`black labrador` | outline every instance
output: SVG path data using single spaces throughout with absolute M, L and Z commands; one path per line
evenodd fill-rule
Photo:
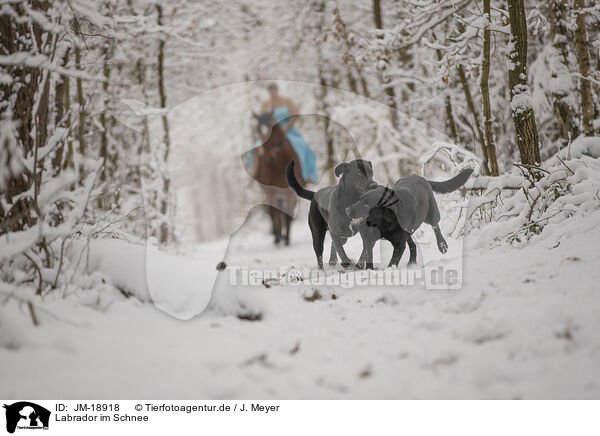
M 425 222 L 433 227 L 438 247 L 441 253 L 446 253 L 448 246 L 439 228 L 440 214 L 433 192 L 442 193 L 449 193 L 461 187 L 468 179 L 472 173 L 473 169 L 465 169 L 452 179 L 442 182 L 432 182 L 414 174 L 398 180 L 391 189 L 378 185 L 374 187 L 362 195 L 359 200 L 345 210 L 351 219 L 352 225 L 358 227 L 366 221 L 372 209 L 381 206 L 383 199 L 384 209 L 389 209 L 389 212 L 382 211 L 381 218 L 390 225 L 396 224 L 410 236 Z M 369 232 L 364 232 L 363 249 L 367 256 L 367 262 L 372 259 L 372 248 L 375 242 L 369 239 Z M 393 256 L 392 260 L 397 261 Z
M 329 230 L 332 241 L 330 264 L 337 262 L 336 251 L 339 255 L 344 268 L 349 267 L 351 262 L 344 250 L 343 246 L 348 238 L 355 235 L 358 230 L 351 225 L 351 220 L 346 211 L 349 206 L 358 201 L 367 190 L 374 185 L 372 162 L 360 159 L 339 164 L 334 170 L 336 176 L 341 177 L 338 184 L 323 188 L 315 192 L 304 189 L 298 182 L 294 174 L 294 160 L 288 164 L 286 174 L 288 183 L 298 196 L 311 201 L 309 213 L 309 226 L 312 234 L 313 246 L 316 255 L 319 269 L 323 269 L 323 262 L 322 258 L 325 234 Z
M 416 264 L 417 254 L 417 248 L 410 234 L 404 231 L 400 226 L 395 218 L 395 213 L 391 208 L 395 203 L 396 199 L 392 198 L 389 188 L 384 188 L 384 192 L 375 207 L 371 208 L 365 221 L 357 225 L 363 241 L 363 250 L 357 266 L 359 268 L 373 269 L 373 263 L 372 254 L 374 245 L 378 239 L 383 239 L 387 240 L 393 245 L 393 255 L 387 267 L 398 266 L 407 244 L 410 251 L 409 265 Z

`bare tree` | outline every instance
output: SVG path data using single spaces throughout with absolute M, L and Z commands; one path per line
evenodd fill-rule
M 527 80 L 527 26 L 525 9 L 523 0 L 508 0 L 508 7 L 511 32 L 512 50 L 509 56 L 510 60 L 509 73 L 509 85 L 512 117 L 515 130 L 517 145 L 519 149 L 522 163 L 532 165 L 541 162 L 538 133 Z
M 499 176 L 499 171 L 496 156 L 496 151 L 494 135 L 489 88 L 490 58 L 491 33 L 490 30 L 491 19 L 490 12 L 490 0 L 483 0 L 483 5 L 486 22 L 483 34 L 483 55 L 481 67 L 480 90 L 481 88 L 484 121 L 485 143 L 485 147 L 489 164 L 489 171 L 492 176 Z
M 165 167 L 162 172 L 163 191 L 161 192 L 162 197 L 160 201 L 160 211 L 162 215 L 162 222 L 160 228 L 159 240 L 161 244 L 165 244 L 169 241 L 171 234 L 170 226 L 168 221 L 170 181 L 166 167 L 168 161 L 170 149 L 170 139 L 168 118 L 166 114 L 161 115 L 163 130 L 163 142 L 162 147 L 163 155 L 161 157 Z M 164 109 L 167 107 L 164 74 L 165 34 L 159 34 L 157 70 L 158 76 L 159 106 Z M 157 16 L 157 23 L 159 27 L 163 27 L 163 10 L 161 4 L 156 4 Z
M 472 115 L 474 125 L 473 129 L 477 134 L 476 138 L 479 142 L 482 148 L 483 158 L 482 166 L 486 175 L 490 175 L 488 152 L 485 143 L 484 135 L 479 118 L 478 112 L 476 108 L 470 91 L 470 87 L 463 67 L 461 64 L 457 64 L 457 69 L 467 105 L 468 108 Z
M 83 82 L 80 76 L 76 80 L 77 99 L 78 107 L 78 115 L 77 136 L 79 148 L 79 152 L 83 157 L 86 153 L 87 147 L 85 135 L 86 133 L 86 117 L 87 119 L 85 99 L 83 88 Z M 82 70 L 82 60 L 81 49 L 79 46 L 79 42 L 76 42 L 74 47 L 75 59 L 75 65 L 77 70 Z M 82 182 L 85 176 L 85 166 L 83 161 L 81 161 L 78 168 L 79 174 L 79 181 Z M 81 26 L 78 18 L 74 18 L 73 23 L 73 31 L 77 34 L 81 35 Z
M 389 83 L 390 82 L 382 77 L 381 76 L 381 80 L 387 99 L 386 103 L 391 107 L 390 113 L 391 121 L 393 126 L 397 128 L 398 124 L 397 107 L 394 87 Z M 373 0 L 373 13 L 375 25 L 376 29 L 381 30 L 383 29 L 383 19 L 382 17 L 380 0 Z
M 361 66 L 351 52 L 353 46 L 355 41 L 348 30 L 346 22 L 344 21 L 338 8 L 334 8 L 333 13 L 334 17 L 331 30 L 335 28 L 334 37 L 341 42 L 344 51 L 343 60 L 347 66 L 346 71 L 346 77 L 351 91 L 357 94 L 361 94 L 366 97 L 370 95 L 366 79 Z M 328 34 L 326 33 L 323 41 L 327 41 Z M 360 83 L 360 90 L 358 86 Z
M 578 134 L 578 129 L 575 116 L 576 112 L 571 103 L 570 97 L 574 90 L 571 85 L 571 76 L 568 65 L 569 51 L 567 43 L 569 39 L 566 22 L 567 18 L 567 10 L 565 0 L 549 0 L 549 6 L 550 24 L 552 43 L 553 48 L 549 61 L 549 66 L 550 72 L 555 83 L 552 87 L 552 100 L 554 112 L 558 125 L 559 137 L 566 141 L 576 137 Z
M 453 114 L 451 95 L 447 93 L 445 97 L 446 125 L 450 137 L 453 141 L 458 142 L 458 133 L 455 120 Z M 436 55 L 439 63 L 443 60 L 443 56 L 441 51 L 438 47 L 436 50 Z M 448 85 L 449 78 L 446 75 L 443 80 L 446 85 Z M 435 33 L 433 36 L 435 37 Z
M 34 210 L 41 177 L 37 163 L 37 149 L 45 144 L 39 142 L 45 140 L 46 135 L 47 99 L 47 71 L 22 65 L 9 65 L 6 70 L 12 77 L 11 82 L 0 84 L 0 118 L 8 122 L 16 121 L 16 143 L 23 156 L 33 160 L 33 168 L 13 173 L 8 164 L 9 174 L 3 186 L 0 185 L 0 193 L 4 197 L 0 203 L 0 234 L 24 229 L 36 223 L 38 218 Z M 3 54 L 10 54 L 26 52 L 34 54 L 47 54 L 49 36 L 39 24 L 28 20 L 28 10 L 21 5 L 15 5 L 14 17 L 9 14 L 0 14 L 0 26 L 1 32 L 0 49 Z M 50 8 L 50 1 L 39 1 L 30 6 L 32 12 L 42 14 Z
M 576 18 L 575 39 L 575 44 L 580 76 L 580 96 L 582 115 L 583 130 L 585 134 L 590 136 L 594 134 L 593 120 L 595 111 L 592 96 L 590 77 L 591 72 L 585 18 L 583 11 L 585 4 L 585 0 L 573 0 L 573 12 Z

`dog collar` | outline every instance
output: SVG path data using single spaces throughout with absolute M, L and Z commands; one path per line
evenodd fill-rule
M 388 207 L 398 203 L 399 199 L 396 197 L 393 201 L 388 203 L 395 195 L 395 192 L 391 189 L 387 187 L 385 187 L 381 198 L 377 201 L 377 206 L 382 207 Z

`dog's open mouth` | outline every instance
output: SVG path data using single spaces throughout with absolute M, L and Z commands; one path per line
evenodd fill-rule
M 351 220 L 352 224 L 356 224 L 354 225 L 360 224 L 366 220 L 366 217 L 360 217 L 358 218 L 352 218 Z

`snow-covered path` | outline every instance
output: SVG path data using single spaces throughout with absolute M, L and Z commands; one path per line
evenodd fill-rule
M 523 248 L 465 249 L 463 289 L 456 291 L 435 291 L 414 287 L 379 287 L 344 289 L 324 286 L 318 289 L 321 297 L 313 301 L 314 289 L 308 285 L 242 288 L 244 303 L 263 315 L 260 321 L 241 320 L 233 313 L 212 310 L 186 322 L 170 317 L 151 305 L 116 297 L 103 311 L 78 304 L 55 306 L 62 316 L 78 327 L 41 315 L 43 328 L 31 328 L 26 316 L 11 315 L 5 307 L 0 341 L 0 397 L 9 398 L 313 398 L 596 398 L 600 397 L 600 295 L 597 284 L 600 280 L 600 211 L 574 223 L 566 223 L 558 247 L 551 237 Z M 273 248 L 269 238 L 254 228 L 239 233 L 231 243 L 229 265 L 242 258 L 249 266 L 274 267 L 288 265 L 312 267 L 315 261 L 305 221 L 295 222 L 293 247 Z M 356 255 L 361 241 L 353 241 L 351 251 Z

